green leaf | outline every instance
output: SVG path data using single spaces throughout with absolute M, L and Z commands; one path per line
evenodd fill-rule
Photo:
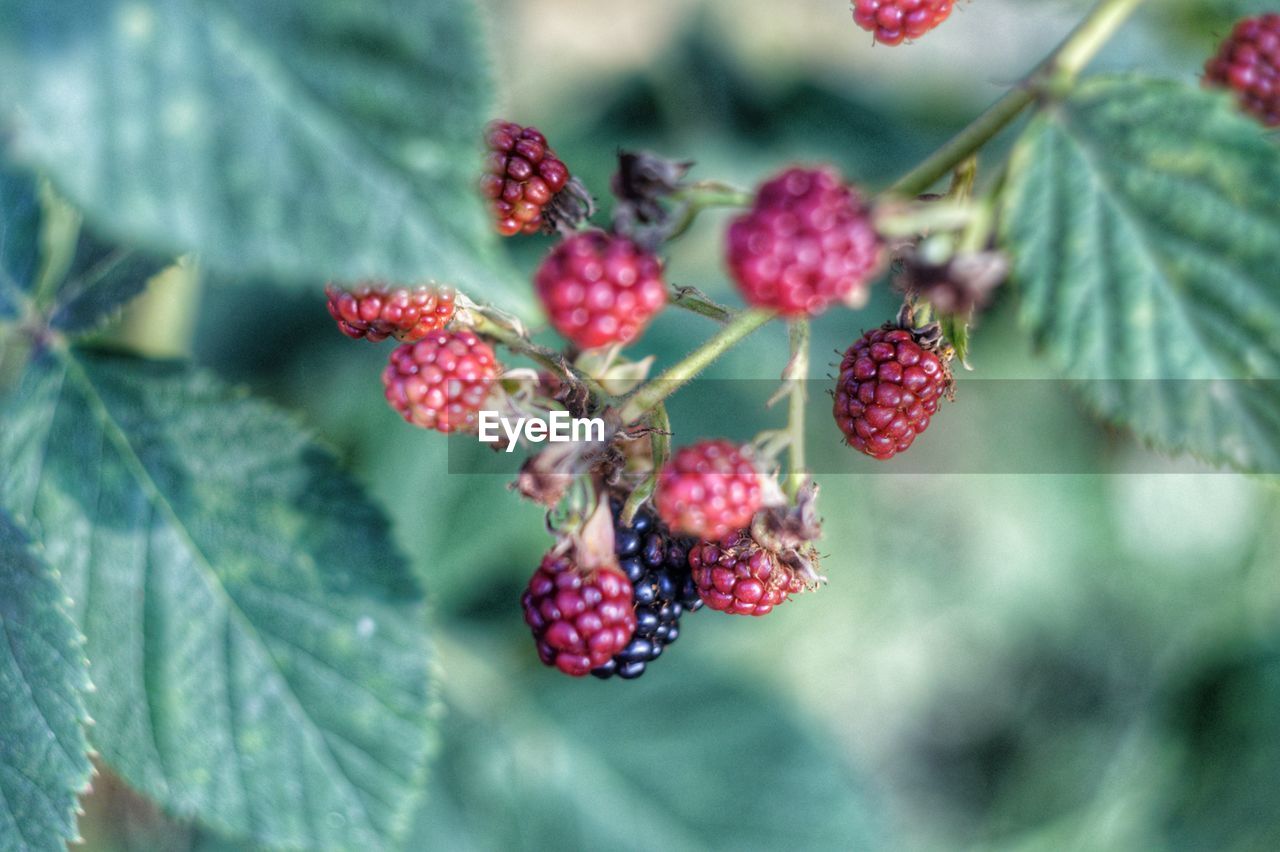
M 1280 815 L 1275 806 L 1275 792 L 1280 781 L 1280 738 L 1277 734 L 1275 712 L 1280 696 L 1280 651 L 1273 645 L 1249 650 L 1210 665 L 1174 697 L 1172 711 L 1168 715 L 1170 741 L 1182 744 L 1177 776 L 1181 783 L 1173 788 L 1166 817 L 1167 849 L 1273 849 L 1280 845 Z
M 106 244 L 87 229 L 82 229 L 65 279 L 57 293 L 50 318 L 50 326 L 70 334 L 83 333 L 92 330 L 110 313 L 144 291 L 152 277 L 170 265 L 171 261 Z
M 92 660 L 94 744 L 122 778 L 178 815 L 197 818 L 216 830 L 265 845 L 346 848 L 384 845 L 399 829 L 425 761 L 428 742 L 429 680 L 421 595 L 380 514 L 328 456 L 285 416 L 198 371 L 178 365 L 55 351 L 33 362 L 7 411 L 0 411 L 0 500 L 42 540 L 51 563 L 61 570 Z
M 482 160 L 480 140 L 491 97 L 481 29 L 473 0 L 279 0 L 267 4 L 256 0 L 100 0 L 52 5 L 42 0 L 0 0 L 0 102 L 15 130 L 13 149 L 23 161 L 36 164 L 113 240 L 172 254 L 195 249 L 211 267 L 239 277 L 257 274 L 298 282 L 383 277 L 408 282 L 430 277 L 460 286 L 478 299 L 528 299 L 502 259 L 475 184 Z
M 88 722 L 82 695 L 90 686 L 81 637 L 63 607 L 65 594 L 51 569 L 33 553 L 23 532 L 0 510 L 0 644 L 0 850 L 64 850 L 66 841 L 76 839 L 75 811 L 78 793 L 88 785 L 91 769 L 84 726 Z
M 0 164 L 0 282 L 0 318 L 21 316 L 26 309 L 38 309 L 52 328 L 73 335 L 92 331 L 107 315 L 145 290 L 150 278 L 168 266 L 172 261 L 108 244 L 89 228 L 81 227 L 79 219 L 60 199 L 42 198 L 34 178 Z M 46 231 L 59 214 L 49 215 L 44 204 L 57 204 L 65 221 L 59 223 L 56 242 L 64 243 L 64 253 L 70 257 L 42 258 L 42 250 L 50 242 Z M 44 272 L 44 284 L 37 281 Z
M 39 270 L 40 237 L 42 216 L 34 179 L 26 174 L 0 165 L 0 319 L 20 317 L 23 298 L 35 285 Z
M 1049 105 L 1029 126 L 1013 154 L 1002 231 L 1022 293 L 1021 316 L 1047 354 L 1104 417 L 1127 424 L 1151 444 L 1247 471 L 1280 471 L 1280 290 L 1275 286 L 1280 259 L 1280 154 L 1258 125 L 1238 113 L 1227 96 L 1177 84 L 1130 78 L 1107 78 L 1084 83 L 1064 101 Z
M 631 682 L 570 680 L 538 664 L 525 632 L 518 645 L 520 670 L 508 665 L 490 630 L 454 633 L 442 648 L 447 670 L 443 750 L 411 837 L 434 837 L 438 846 L 461 852 L 471 849 L 750 850 L 836 850 L 880 848 L 884 843 L 871 791 L 862 779 L 810 730 L 813 723 L 757 686 L 753 689 L 674 648 L 642 678 Z

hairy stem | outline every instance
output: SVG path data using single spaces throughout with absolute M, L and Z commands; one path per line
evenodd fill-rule
M 914 196 L 924 192 L 988 142 L 1032 104 L 1042 86 L 1068 83 L 1078 75 L 1144 0 L 1101 0 L 1090 13 L 1044 62 L 967 127 L 934 154 L 890 187 L 889 192 L 900 195 Z
M 647 413 L 747 336 L 764 325 L 776 316 L 772 311 L 752 309 L 737 314 L 733 320 L 707 341 L 661 375 L 644 384 L 629 396 L 620 413 L 621 421 L 625 424 L 636 422 Z

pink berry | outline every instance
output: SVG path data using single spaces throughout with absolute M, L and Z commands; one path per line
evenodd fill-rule
M 792 595 L 804 591 L 804 582 L 772 552 L 759 546 L 745 531 L 731 535 L 720 541 L 703 541 L 691 548 L 689 562 L 693 580 L 702 600 L 709 609 L 740 615 L 763 616 Z
M 441 329 L 452 320 L 455 309 L 455 294 L 451 289 L 428 285 L 418 286 L 411 289 L 402 287 L 390 288 L 380 284 L 366 283 L 347 288 L 334 284 L 326 285 L 327 307 L 342 333 L 354 339 L 364 338 L 377 343 L 393 335 L 399 340 L 412 342 L 422 339 L 430 332 Z
M 570 556 L 552 551 L 547 554 L 531 578 L 522 598 L 525 619 L 534 634 L 540 660 L 571 676 L 582 677 L 608 662 L 628 645 L 636 629 L 632 584 L 619 570 L 602 567 L 591 572 L 582 572 Z
M 589 231 L 564 239 L 545 258 L 535 276 L 535 287 L 553 326 L 566 338 L 582 349 L 634 342 L 649 322 L 666 304 L 668 295 L 659 259 L 625 237 L 609 235 L 599 231 Z
M 1234 91 L 1242 108 L 1268 127 L 1280 126 L 1280 14 L 1272 13 L 1239 21 L 1228 38 L 1223 42 L 1217 54 L 1208 60 L 1205 67 L 1205 84 Z
M 672 530 L 705 539 L 719 539 L 748 525 L 762 504 L 763 495 L 758 471 L 741 448 L 726 440 L 710 440 L 679 449 L 660 471 L 656 489 L 655 504 L 661 518 Z
M 876 42 L 888 45 L 899 45 L 905 40 L 919 38 L 945 21 L 953 10 L 955 0 L 854 0 L 853 11 L 855 22 L 863 29 L 873 33 Z
M 917 436 L 926 430 L 942 399 L 949 392 L 951 377 L 948 368 L 937 354 L 921 346 L 910 330 L 889 327 L 871 330 L 849 348 L 843 358 L 834 396 L 834 418 L 850 446 L 876 459 L 887 460 L 909 448 Z
M 730 272 L 747 301 L 756 306 L 773 309 L 786 316 L 816 315 L 837 301 L 859 299 L 881 266 L 882 245 L 860 197 L 830 169 L 811 170 L 792 168 L 765 183 L 758 192 L 753 208 L 732 223 L 728 233 L 727 260 Z
M 446 433 L 470 431 L 476 428 L 478 413 L 486 401 L 501 371 L 492 348 L 471 331 L 433 331 L 420 341 L 401 345 L 393 351 L 383 375 L 386 397 L 391 406 L 413 425 Z
M 486 171 L 481 183 L 482 192 L 489 199 L 497 231 L 504 236 L 536 233 L 544 228 L 543 210 L 568 183 L 570 176 L 568 169 L 547 144 L 546 138 L 535 128 L 504 121 L 494 121 L 489 126 L 486 136 L 489 155 Z

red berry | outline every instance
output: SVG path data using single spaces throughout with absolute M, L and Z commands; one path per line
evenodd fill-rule
M 881 241 L 873 227 L 866 208 L 856 192 L 844 185 L 839 176 L 830 169 L 808 170 L 793 167 L 760 186 L 753 209 L 733 222 L 728 233 L 727 259 L 730 271 L 748 303 L 792 316 L 819 313 L 836 301 L 860 299 L 881 264 Z
M 599 568 L 592 572 L 583 573 L 568 554 L 557 554 L 554 550 L 545 555 L 540 566 L 531 578 L 522 598 L 525 620 L 532 630 L 541 660 L 571 676 L 580 677 L 603 665 L 627 646 L 636 630 L 632 585 L 625 575 L 613 568 Z
M 955 0 L 854 0 L 853 11 L 855 22 L 863 29 L 873 33 L 877 42 L 888 45 L 897 45 L 908 39 L 919 38 L 945 21 L 953 10 Z
M 394 335 L 397 339 L 410 342 L 420 340 L 430 332 L 443 328 L 454 317 L 455 295 L 452 289 L 425 285 L 412 288 L 389 288 L 383 285 L 365 283 L 349 289 L 333 284 L 327 285 L 328 309 L 344 334 L 354 339 L 365 338 L 376 343 Z
M 668 298 L 659 259 L 625 237 L 608 235 L 598 231 L 589 231 L 565 239 L 552 250 L 538 269 L 535 279 L 537 292 L 555 328 L 578 347 L 588 349 L 619 343 L 629 343 L 638 337 L 651 318 L 663 308 Z
M 571 181 L 568 169 L 547 144 L 546 138 L 535 128 L 504 121 L 494 121 L 489 125 L 486 136 L 489 158 L 481 189 L 490 201 L 498 232 L 507 237 L 521 233 L 532 234 L 544 229 L 543 209 Z
M 656 487 L 655 503 L 661 519 L 673 530 L 706 539 L 719 539 L 748 525 L 762 503 L 760 475 L 752 462 L 739 447 L 726 440 L 710 440 L 679 449 L 661 470 Z
M 805 591 L 804 583 L 791 568 L 782 563 L 773 552 L 761 547 L 744 531 L 730 535 L 721 541 L 702 541 L 692 548 L 689 555 L 691 573 L 702 600 L 709 609 L 740 615 L 764 616 L 790 596 Z
M 1280 14 L 1272 13 L 1239 21 L 1216 55 L 1205 64 L 1205 84 L 1230 89 L 1236 93 L 1242 108 L 1256 117 L 1266 126 L 1280 126 Z
M 447 433 L 474 430 L 478 414 L 501 371 L 491 347 L 470 330 L 451 332 L 442 330 L 429 333 L 421 342 L 402 344 L 393 351 L 383 377 L 387 400 L 407 421 L 421 427 Z
M 907 449 L 919 434 L 926 430 L 942 399 L 950 391 L 951 379 L 947 366 L 937 354 L 921 345 L 910 330 L 886 327 L 868 332 L 848 349 L 843 358 L 834 396 L 834 416 L 849 445 L 874 458 L 886 460 Z

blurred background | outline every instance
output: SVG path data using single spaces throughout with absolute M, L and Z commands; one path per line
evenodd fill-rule
M 379 375 L 387 349 L 350 345 L 332 329 L 322 300 L 283 295 L 298 323 L 285 349 L 274 332 L 285 309 L 260 318 L 242 314 L 245 294 L 260 281 L 203 286 L 193 337 L 196 360 L 301 413 L 394 516 L 400 540 L 430 589 L 441 671 L 437 754 L 406 847 L 449 850 L 574 849 L 1280 849 L 1280 494 L 1271 482 L 1165 462 L 1093 421 L 1066 392 L 1034 417 L 1042 465 L 1068 450 L 1099 471 L 1157 470 L 1083 475 L 826 475 L 821 478 L 826 587 L 755 621 L 703 612 L 685 619 L 682 638 L 638 682 L 571 681 L 538 664 L 517 598 L 548 542 L 540 512 L 508 492 L 503 478 L 446 474 L 446 443 L 408 427 L 382 402 Z M 829 160 L 871 188 L 886 185 L 965 123 L 1053 47 L 1083 13 L 1084 3 L 1019 0 L 963 1 L 951 21 L 910 48 L 875 47 L 838 0 L 487 0 L 503 116 L 535 125 L 600 196 L 619 146 L 697 160 L 694 176 L 747 184 L 791 161 Z M 1190 82 L 1235 15 L 1259 3 L 1153 1 L 1110 47 L 1096 67 L 1146 70 Z M 89 849 L 204 848 L 218 841 L 163 819 L 107 777 L 87 800 L 82 830 Z M 757 409 L 759 395 L 723 381 L 714 395 L 689 391 L 671 405 L 677 439 L 767 427 L 783 415 Z M 1048 378 L 1014 320 L 1014 293 L 1005 292 L 977 330 L 972 360 L 979 379 Z M 670 276 L 736 305 L 719 263 L 724 214 L 709 214 L 670 253 Z M 772 379 L 786 359 L 785 329 L 770 327 L 714 368 L 717 379 Z M 834 352 L 893 314 L 896 299 L 883 285 L 865 312 L 831 312 L 815 324 L 815 353 Z M 712 330 L 704 318 L 668 310 L 639 347 L 668 363 Z M 816 454 L 841 451 L 823 397 L 815 399 L 808 438 Z M 161 287 L 129 317 L 136 330 L 167 309 Z M 539 237 L 512 246 L 528 269 L 549 244 Z M 946 410 L 923 441 L 945 439 Z M 828 368 L 815 357 L 815 398 Z

